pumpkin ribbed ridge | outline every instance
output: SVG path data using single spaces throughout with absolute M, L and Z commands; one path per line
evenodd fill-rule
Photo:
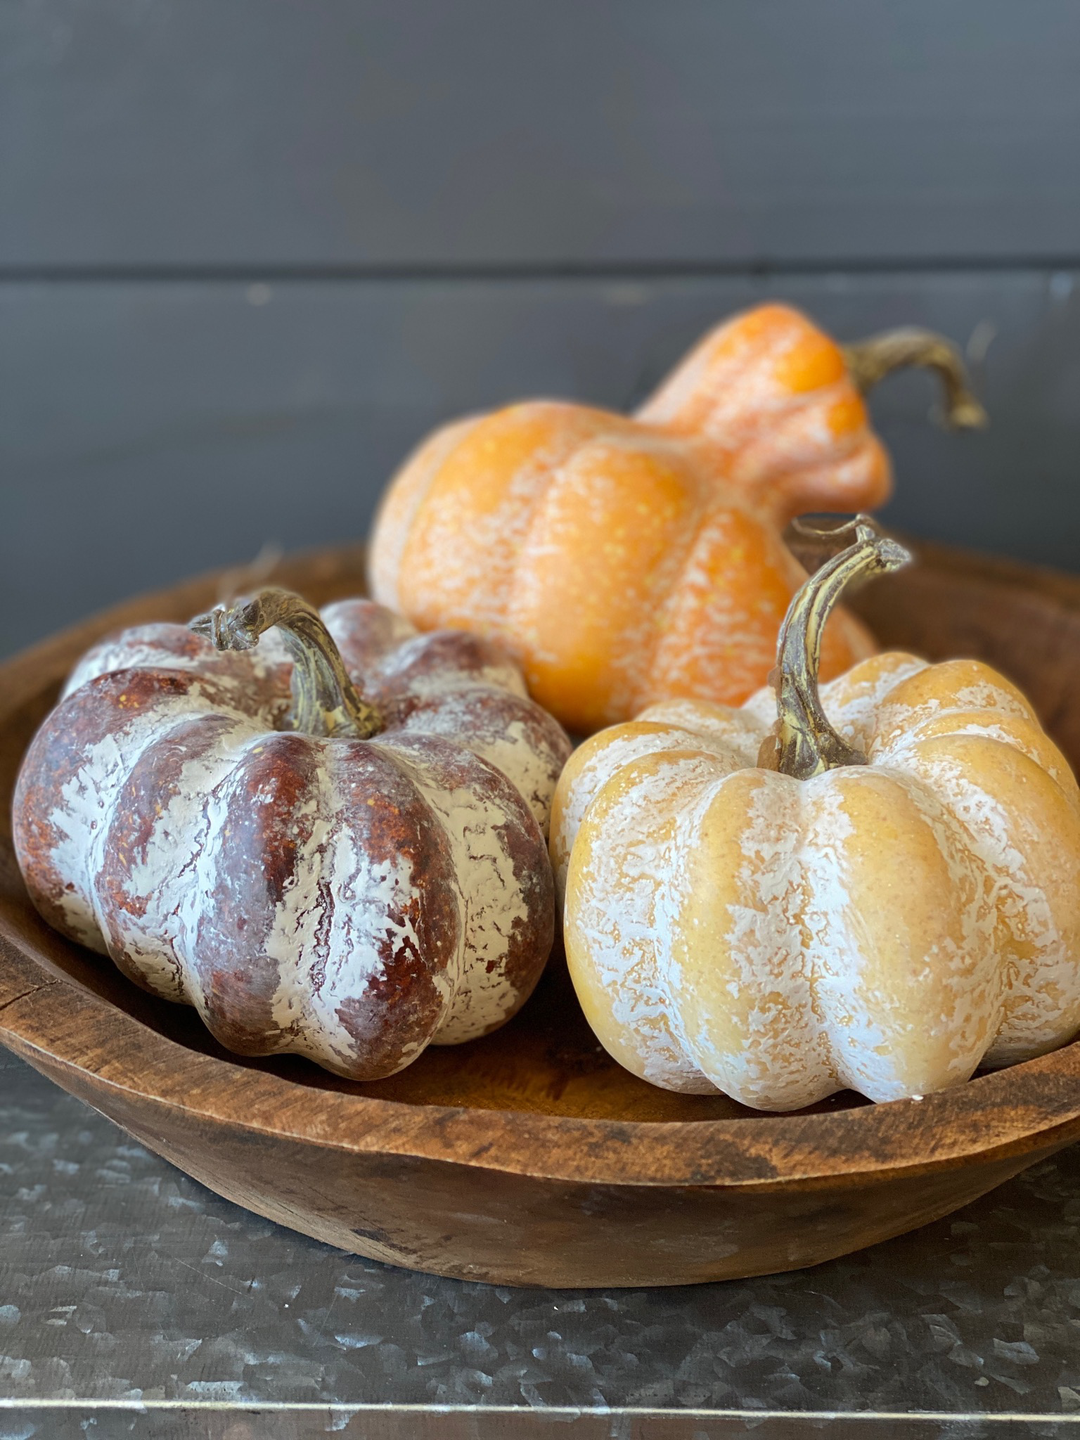
M 587 1016 L 605 1046 L 626 1068 L 667 1089 L 718 1090 L 759 1109 L 796 1109 L 849 1086 L 877 1101 L 930 1092 L 967 1079 L 978 1066 L 1031 1058 L 1069 1039 L 1080 1025 L 1080 790 L 1017 689 L 977 661 L 927 665 L 909 655 L 872 657 L 821 691 L 825 712 L 841 737 L 866 750 L 867 764 L 845 764 L 802 780 L 756 766 L 759 749 L 775 717 L 776 696 L 764 690 L 738 711 L 686 699 L 596 736 L 571 757 L 556 795 L 551 854 L 565 892 L 565 937 L 571 973 Z
M 379 1079 L 408 1065 L 430 1043 L 461 1043 L 503 1024 L 529 998 L 555 936 L 552 881 L 544 840 L 555 783 L 570 746 L 556 723 L 523 695 L 521 676 L 500 651 L 474 636 L 439 631 L 424 636 L 380 606 L 356 600 L 331 607 L 325 618 L 341 639 L 341 658 L 375 705 L 383 726 L 373 740 L 282 729 L 290 713 L 291 665 L 272 640 L 265 655 L 219 651 L 181 626 L 146 627 L 95 647 L 78 666 L 75 685 L 34 738 L 20 774 L 15 801 L 15 847 L 32 899 L 44 918 L 68 937 L 108 954 L 129 977 L 161 997 L 193 1005 L 222 1044 L 241 1054 L 298 1053 L 354 1080 Z

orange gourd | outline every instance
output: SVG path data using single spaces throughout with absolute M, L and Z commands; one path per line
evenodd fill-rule
M 892 483 L 888 456 L 870 427 L 861 391 L 899 364 L 932 365 L 944 378 L 952 424 L 980 423 L 981 411 L 965 387 L 962 367 L 951 345 L 922 331 L 896 332 L 845 351 L 804 316 L 783 304 L 768 304 L 736 317 L 707 335 L 632 418 L 569 402 L 531 401 L 446 425 L 423 442 L 391 483 L 373 529 L 371 571 L 373 594 L 424 629 L 451 625 L 498 639 L 521 663 L 531 694 L 569 729 L 585 734 L 626 719 L 658 700 L 684 696 L 737 705 L 762 684 L 771 666 L 779 625 L 805 573 L 781 539 L 784 526 L 799 513 L 865 510 L 886 500 Z M 851 615 L 838 611 L 823 640 L 822 674 L 834 676 L 873 651 L 871 639 Z

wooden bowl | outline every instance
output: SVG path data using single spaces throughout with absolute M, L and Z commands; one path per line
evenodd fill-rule
M 512 1025 L 480 1042 L 428 1052 L 399 1076 L 364 1086 L 340 1080 L 297 1058 L 247 1062 L 221 1050 L 189 1009 L 146 997 L 99 957 L 66 942 L 41 923 L 26 897 L 11 849 L 10 795 L 21 754 L 76 656 L 110 628 L 151 618 L 185 619 L 215 600 L 218 582 L 211 576 L 121 606 L 43 644 L 0 669 L 0 788 L 4 797 L 0 846 L 0 1041 L 207 1186 L 265 1216 L 350 1251 L 416 1269 L 500 1283 L 573 1287 L 676 1284 L 779 1271 L 813 1264 L 911 1229 L 948 1213 L 1080 1136 L 1080 1044 L 932 1097 L 871 1106 L 849 1093 L 792 1116 L 762 1116 L 721 1097 L 676 1096 L 639 1082 L 607 1059 L 583 1023 L 562 964 L 554 960 L 539 992 Z M 958 654 L 983 657 L 1022 684 L 1074 766 L 1080 759 L 1080 580 L 924 546 L 922 565 L 865 589 L 857 604 L 883 641 L 937 658 Z M 322 603 L 363 589 L 361 550 L 319 552 L 282 564 L 274 578 Z

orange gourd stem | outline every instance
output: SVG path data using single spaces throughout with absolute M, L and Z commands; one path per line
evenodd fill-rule
M 821 705 L 818 682 L 823 627 L 845 588 L 855 580 L 899 569 L 911 561 L 912 555 L 890 537 L 880 534 L 867 516 L 861 515 L 840 530 L 855 530 L 855 542 L 823 565 L 795 594 L 780 630 L 774 683 L 776 688 L 778 717 L 774 731 L 762 745 L 758 765 L 802 780 L 838 767 L 867 764 L 866 756 L 842 738 L 831 725 Z
M 277 626 L 292 658 L 292 704 L 285 720 L 285 728 L 320 736 L 369 739 L 384 727 L 378 711 L 362 698 L 349 677 L 339 650 L 317 610 L 297 595 L 279 587 L 267 587 L 250 600 L 215 609 L 190 621 L 190 630 L 210 640 L 217 650 L 247 651 L 255 647 L 264 631 Z
M 889 374 L 898 369 L 912 366 L 934 370 L 941 379 L 945 394 L 945 404 L 942 418 L 949 428 L 983 428 L 989 423 L 987 413 L 972 391 L 960 353 L 952 343 L 934 332 L 916 327 L 906 327 L 881 333 L 840 348 L 849 372 L 860 393 L 865 394 Z

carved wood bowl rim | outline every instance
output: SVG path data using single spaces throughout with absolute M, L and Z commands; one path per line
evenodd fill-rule
M 47 953 L 66 944 L 50 932 L 52 946 L 16 930 L 9 909 L 0 904 L 0 1040 L 63 1085 L 84 1096 L 109 1092 L 122 1108 L 125 1095 L 151 1111 L 160 1106 L 256 1135 L 288 1138 L 318 1148 L 422 1159 L 561 1182 L 758 1189 L 805 1188 L 893 1178 L 1055 1149 L 1080 1136 L 1080 1039 L 1042 1057 L 929 1096 L 829 1112 L 682 1121 L 596 1119 L 398 1101 L 326 1090 L 190 1049 L 147 1026 L 67 974 Z M 217 572 L 110 608 L 17 656 L 0 667 L 0 739 L 29 700 L 53 691 L 77 655 L 102 634 L 147 619 L 183 618 L 213 602 L 222 580 Z M 288 559 L 274 579 L 301 588 L 320 601 L 359 591 L 363 551 L 351 546 Z M 928 546 L 930 552 L 999 571 L 1004 584 L 1044 578 L 1079 612 L 1080 580 Z M 9 819 L 5 814 L 0 866 L 13 868 Z

